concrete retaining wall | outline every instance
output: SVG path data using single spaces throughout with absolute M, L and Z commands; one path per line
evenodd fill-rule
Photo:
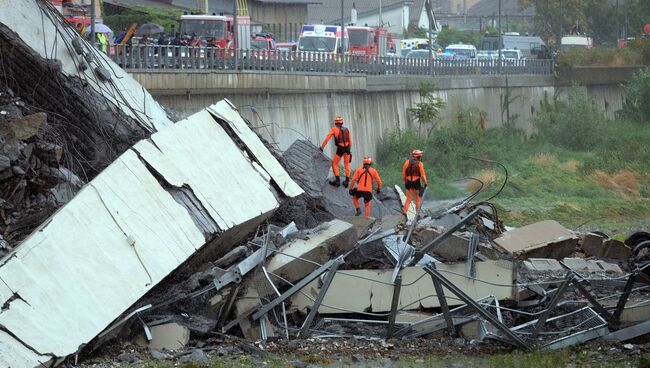
M 319 145 L 330 128 L 335 115 L 342 115 L 353 132 L 353 155 L 358 160 L 366 154 L 375 156 L 378 143 L 387 130 L 419 127 L 408 118 L 407 111 L 419 101 L 418 84 L 424 81 L 434 82 L 439 89 L 438 95 L 448 104 L 441 114 L 441 124 L 455 121 L 460 109 L 474 107 L 486 112 L 487 127 L 499 126 L 507 120 L 508 112 L 518 127 L 531 131 L 530 118 L 536 111 L 545 95 L 552 98 L 558 91 L 553 76 L 459 76 L 428 78 L 405 76 L 384 76 L 296 75 L 260 72 L 241 74 L 213 73 L 186 73 L 160 71 L 133 74 L 156 98 L 163 106 L 187 115 L 224 97 L 232 101 L 269 141 L 276 143 L 281 150 L 286 149 L 297 138 L 305 138 Z M 588 90 L 598 102 L 612 112 L 620 108 L 622 97 L 618 86 L 589 86 Z

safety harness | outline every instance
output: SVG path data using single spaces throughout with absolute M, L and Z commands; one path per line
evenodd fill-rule
M 411 159 L 409 163 L 409 165 L 407 169 L 407 177 L 412 177 L 410 178 L 416 177 L 414 176 L 420 177 L 420 168 L 419 161 L 416 159 Z
M 335 142 L 336 145 L 340 147 L 346 147 L 350 142 L 350 133 L 348 129 L 343 127 L 339 127 L 339 134 L 334 136 Z

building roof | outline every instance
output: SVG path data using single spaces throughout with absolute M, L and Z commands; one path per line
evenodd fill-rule
M 140 6 L 141 7 L 154 7 L 176 9 L 186 9 L 185 7 L 173 5 L 167 2 L 159 0 L 104 0 L 104 2 L 113 5 L 129 8 Z
M 341 0 L 320 0 L 320 4 L 308 5 L 308 12 L 307 21 L 311 23 L 318 23 L 336 20 L 340 22 L 341 6 Z M 379 0 L 345 0 L 343 12 L 346 19 L 350 19 L 352 4 L 356 8 L 358 16 L 378 11 L 379 7 Z M 419 20 L 419 16 L 425 0 L 382 0 L 382 9 L 389 9 L 404 3 L 411 3 L 410 21 L 415 21 Z M 415 15 L 413 10 L 417 8 L 421 9 Z
M 498 5 L 500 0 L 481 0 L 477 3 L 468 9 L 468 15 L 481 15 L 485 16 L 498 15 Z M 534 9 L 531 7 L 521 10 L 519 6 L 518 0 L 501 0 L 502 15 L 534 15 Z

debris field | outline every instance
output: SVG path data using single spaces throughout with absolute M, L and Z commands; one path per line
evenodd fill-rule
M 401 212 L 403 197 L 400 188 L 385 188 L 374 203 L 371 218 L 356 216 L 346 189 L 327 185 L 330 161 L 314 144 L 302 139 L 281 153 L 262 140 L 227 99 L 173 124 L 145 90 L 102 55 L 71 33 L 42 1 L 29 0 L 0 15 L 0 43 L 10 51 L 0 57 L 5 76 L 0 81 L 0 237 L 0 367 L 31 367 L 81 363 L 112 353 L 116 361 L 138 363 L 144 350 L 154 359 L 208 364 L 210 356 L 263 355 L 315 351 L 329 356 L 345 355 L 352 361 L 391 359 L 424 351 L 446 351 L 454 353 L 553 350 L 596 341 L 603 344 L 636 343 L 650 334 L 650 232 L 632 232 L 623 243 L 601 232 L 578 233 L 550 220 L 512 229 L 502 222 L 494 204 L 474 201 L 477 192 L 448 207 L 405 217 Z M 72 95 L 89 115 L 87 124 L 73 114 L 68 100 L 52 101 L 32 93 L 40 81 L 20 75 L 17 65 L 25 60 L 43 68 L 43 73 Z M 18 15 L 43 18 L 42 43 L 32 40 L 34 30 L 11 19 Z M 51 57 L 51 48 L 58 48 L 58 57 Z

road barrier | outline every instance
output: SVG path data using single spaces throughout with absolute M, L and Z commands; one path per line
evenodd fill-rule
M 473 75 L 518 74 L 547 75 L 553 72 L 553 60 L 516 60 L 502 59 L 500 67 L 497 59 L 417 59 L 411 58 L 344 55 L 318 52 L 284 52 L 276 50 L 235 50 L 207 47 L 140 45 L 127 46 L 114 45 L 108 49 L 108 56 L 123 68 L 129 70 L 170 69 L 250 71 L 274 71 L 304 73 L 334 73 L 380 75 Z

